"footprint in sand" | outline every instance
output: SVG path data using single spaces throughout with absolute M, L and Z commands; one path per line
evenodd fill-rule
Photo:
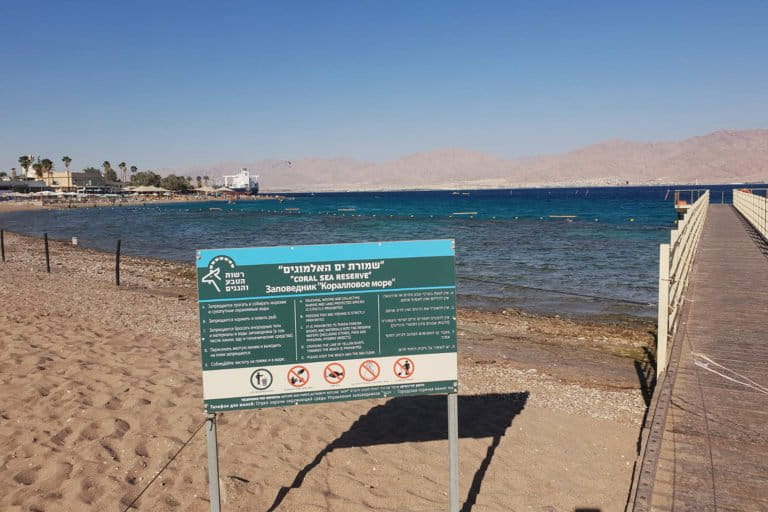
M 171 507 L 177 507 L 181 505 L 181 503 L 174 497 L 170 495 L 165 495 L 163 498 L 163 502 L 167 505 Z
M 134 452 L 137 456 L 145 458 L 149 458 L 149 452 L 145 444 L 143 442 L 135 446 Z
M 81 491 L 78 496 L 83 503 L 91 505 L 99 496 L 102 492 L 100 487 L 91 478 L 87 478 L 81 482 Z
M 46 498 L 50 500 L 55 499 L 61 499 L 61 495 L 60 491 L 64 482 L 70 478 L 73 470 L 73 465 L 66 462 L 59 462 L 54 464 L 48 465 L 42 470 L 36 483 L 36 487 L 39 493 L 46 492 Z
M 53 443 L 59 446 L 64 446 L 67 438 L 71 435 L 73 431 L 70 427 L 66 427 L 57 433 L 53 435 L 51 439 Z
M 37 466 L 20 472 L 13 476 L 14 481 L 21 484 L 26 485 L 32 485 L 37 479 L 37 474 L 40 469 L 40 466 Z
M 120 458 L 117 452 L 111 444 L 103 440 L 100 444 L 107 452 L 114 461 L 119 462 Z
M 95 422 L 91 422 L 90 424 L 81 430 L 78 440 L 94 440 L 101 437 L 99 424 Z
M 114 396 L 103 406 L 106 408 L 111 410 L 115 410 L 121 408 L 122 406 L 122 401 L 119 397 L 115 396 Z
M 125 434 L 130 428 L 130 424 L 126 421 L 120 418 L 115 418 L 115 431 L 109 436 L 113 438 L 119 439 L 123 438 Z
M 91 407 L 93 406 L 93 402 L 89 397 L 88 399 L 87 395 L 81 392 L 78 392 L 78 397 L 79 395 L 78 402 L 82 405 L 87 407 Z

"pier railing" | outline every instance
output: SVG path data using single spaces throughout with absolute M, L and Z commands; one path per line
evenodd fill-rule
M 762 236 L 764 238 L 768 240 L 768 196 L 768 189 L 763 188 L 761 189 L 733 189 L 733 205 Z
M 706 217 L 709 203 L 709 190 L 696 195 L 695 203 L 682 205 L 676 200 L 676 210 L 682 214 L 682 218 L 678 220 L 677 226 L 670 234 L 670 244 L 660 244 L 659 261 L 659 285 L 657 347 L 657 377 L 666 369 L 668 362 L 668 343 L 675 331 L 682 304 L 683 294 L 686 288 L 696 249 Z

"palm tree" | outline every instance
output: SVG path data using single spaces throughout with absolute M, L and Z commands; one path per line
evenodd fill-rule
M 202 186 L 202 178 L 201 176 L 197 176 L 196 179 L 197 188 L 201 188 Z
M 33 164 L 32 163 L 32 167 L 35 172 L 37 178 L 40 179 L 43 177 L 43 170 L 41 162 L 37 162 Z
M 121 181 L 124 182 L 125 182 L 126 172 L 127 164 L 124 162 L 117 164 L 121 171 Z
M 24 170 L 24 176 L 26 177 L 28 173 L 30 167 L 33 163 L 32 158 L 27 155 L 23 155 L 19 157 L 18 161 L 20 165 Z
M 54 165 L 52 160 L 45 158 L 40 163 L 43 173 L 47 174 L 50 182 L 46 184 L 51 187 L 53 183 L 52 173 Z
M 72 160 L 69 156 L 65 156 L 61 159 L 65 166 L 67 175 L 67 187 L 71 187 L 72 185 L 71 175 L 69 169 Z
M 203 176 L 203 180 L 205 184 L 206 188 L 208 186 L 209 178 L 210 180 L 209 176 L 205 175 L 207 176 Z
M 185 178 L 190 186 L 191 186 L 192 182 L 192 177 L 190 176 L 186 176 Z
M 104 161 L 102 164 L 104 171 L 105 176 L 106 174 L 109 171 L 107 170 L 111 170 L 111 165 L 109 161 Z
M 138 170 L 137 166 L 134 165 L 130 167 L 130 170 L 131 174 L 135 174 Z

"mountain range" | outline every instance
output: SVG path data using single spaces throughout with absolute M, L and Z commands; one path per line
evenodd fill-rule
M 177 169 L 164 169 L 163 173 L 174 173 L 186 175 L 207 175 L 213 179 L 246 168 L 259 176 L 263 192 L 419 189 L 451 189 L 634 184 L 733 183 L 768 182 L 768 129 L 734 131 L 720 131 L 679 141 L 646 143 L 621 140 L 610 140 L 561 154 L 517 159 L 507 159 L 486 153 L 457 148 L 435 150 L 408 155 L 391 161 L 373 163 L 347 158 L 312 158 L 293 160 L 263 160 L 252 162 L 220 162 L 212 165 Z

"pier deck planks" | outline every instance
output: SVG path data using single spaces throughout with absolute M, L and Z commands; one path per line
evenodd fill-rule
M 718 367 L 709 367 L 741 380 L 744 375 L 768 389 L 768 253 L 735 209 L 729 205 L 710 205 L 685 299 L 690 302 L 673 342 L 682 344 L 673 352 L 679 356 L 677 371 L 662 438 L 651 503 L 651 511 L 712 511 L 717 510 L 768 511 L 768 394 L 725 378 L 695 364 L 704 355 L 738 374 L 733 374 Z

